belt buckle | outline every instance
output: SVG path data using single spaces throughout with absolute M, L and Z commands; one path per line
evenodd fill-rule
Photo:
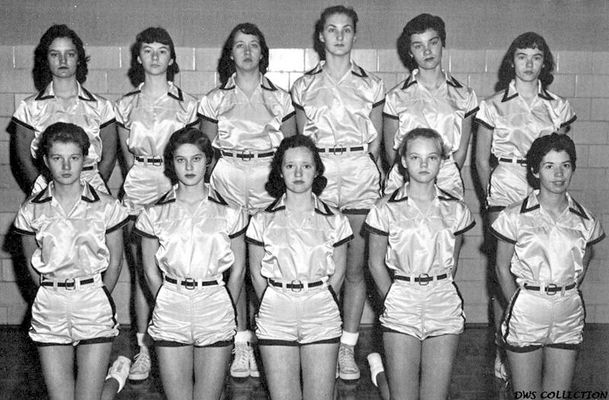
M 550 284 L 546 285 L 544 291 L 545 289 L 546 294 L 551 296 L 556 295 L 556 294 L 559 290 L 558 289 L 558 285 L 551 283 L 553 284 Z
M 192 278 L 186 278 L 182 280 L 182 286 L 183 286 L 188 290 L 194 290 L 196 286 L 196 281 Z
M 64 288 L 67 290 L 75 290 L 76 286 L 76 282 L 75 278 L 68 278 L 64 280 Z
M 295 279 L 290 282 L 290 285 L 293 287 L 289 288 L 294 292 L 301 292 L 304 288 L 304 286 L 301 280 Z M 297 288 L 299 290 L 294 290 Z
M 422 273 L 417 277 L 419 281 L 418 282 L 420 286 L 426 286 L 428 285 L 430 281 L 429 278 L 430 278 L 429 274 L 425 273 Z
M 243 161 L 249 161 L 254 158 L 254 154 L 249 150 L 242 150 L 241 154 L 240 154 Z
M 342 146 L 339 144 L 335 144 L 333 148 L 333 153 L 336 155 L 341 155 L 346 151 L 346 147 Z
M 152 160 L 152 164 L 153 166 L 157 166 L 157 167 L 162 165 L 162 159 L 160 158 L 153 158 Z

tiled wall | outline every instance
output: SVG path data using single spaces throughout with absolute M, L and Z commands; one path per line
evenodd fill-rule
M 609 137 L 609 76 L 608 72 L 609 52 L 591 52 L 563 51 L 554 50 L 557 61 L 556 80 L 550 89 L 569 98 L 579 117 L 570 133 L 577 143 L 578 155 L 577 170 L 572 185 L 573 195 L 603 220 L 605 227 L 609 230 Z M 23 321 L 27 308 L 22 288 L 17 282 L 15 269 L 25 267 L 13 264 L 9 250 L 15 246 L 14 240 L 5 235 L 8 231 L 20 203 L 24 197 L 10 172 L 9 161 L 9 135 L 5 132 L 0 139 L 0 239 L 4 244 L 0 257 L 0 324 L 19 324 Z M 466 189 L 466 202 L 476 214 L 477 227 L 466 234 L 456 281 L 464 298 L 468 322 L 486 322 L 488 317 L 488 301 L 486 293 L 486 259 L 481 250 L 483 240 L 479 201 L 473 189 L 471 152 L 463 172 Z M 0 46 L 0 126 L 7 127 L 17 102 L 32 91 L 31 66 L 33 46 Z M 457 79 L 472 86 L 481 99 L 492 93 L 499 62 L 506 49 L 457 50 L 445 50 L 444 58 L 445 66 Z M 91 56 L 90 71 L 85 87 L 112 100 L 131 90 L 126 74 L 129 63 L 129 47 L 88 47 L 87 51 Z M 182 71 L 177 77 L 177 83 L 186 91 L 199 96 L 213 87 L 217 82 L 215 71 L 219 48 L 178 48 L 178 60 Z M 607 267 L 609 239 L 598 244 L 583 289 L 586 302 L 588 322 L 609 323 L 609 271 Z M 306 70 L 316 64 L 316 54 L 310 49 L 272 49 L 268 77 L 278 85 L 286 89 Z M 391 88 L 406 76 L 394 49 L 357 49 L 353 56 L 360 65 L 382 77 L 387 87 Z M 129 323 L 129 270 L 125 266 L 114 294 L 121 322 Z M 115 194 L 121 181 L 117 168 L 109 184 Z M 364 316 L 364 322 L 370 322 L 374 316 L 368 309 Z

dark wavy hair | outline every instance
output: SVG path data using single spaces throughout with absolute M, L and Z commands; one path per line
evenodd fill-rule
M 232 29 L 223 46 L 221 56 L 218 62 L 217 71 L 219 75 L 220 82 L 224 85 L 235 71 L 235 65 L 234 61 L 231 57 L 236 35 L 240 32 L 244 34 L 253 35 L 257 37 L 261 47 L 261 55 L 262 57 L 259 63 L 259 70 L 263 75 L 267 72 L 269 61 L 269 48 L 262 32 L 254 23 L 240 23 Z
M 316 195 L 320 195 L 327 184 L 327 179 L 323 176 L 325 168 L 315 144 L 309 137 L 302 135 L 295 135 L 283 139 L 278 148 L 273 158 L 271 165 L 271 169 L 267 183 L 265 184 L 265 188 L 272 197 L 277 198 L 283 195 L 286 191 L 286 187 L 284 179 L 282 175 L 281 169 L 285 154 L 288 149 L 303 147 L 309 150 L 312 154 L 317 174 L 313 181 L 312 190 Z
M 324 29 L 327 19 L 331 16 L 337 14 L 344 14 L 352 20 L 354 32 L 355 34 L 357 31 L 357 24 L 359 20 L 357 13 L 352 7 L 347 7 L 343 5 L 338 5 L 334 6 L 328 7 L 322 11 L 319 20 L 316 21 L 313 38 L 314 48 L 321 60 L 325 60 L 326 57 L 325 52 L 325 45 L 319 38 Z
M 190 127 L 186 127 L 177 131 L 172 134 L 164 151 L 164 173 L 170 180 L 173 185 L 178 184 L 178 179 L 176 173 L 173 159 L 176 151 L 182 144 L 192 144 L 198 147 L 205 155 L 207 164 L 211 162 L 213 155 L 213 149 L 210 139 L 197 128 Z
M 161 27 L 149 27 L 136 35 L 136 41 L 131 47 L 131 57 L 130 68 L 128 72 L 128 76 L 133 86 L 137 86 L 145 80 L 145 72 L 143 66 L 138 60 L 143 43 L 160 43 L 169 47 L 170 51 L 170 57 L 173 61 L 173 63 L 167 67 L 166 76 L 168 81 L 173 81 L 176 74 L 180 72 L 176 57 L 175 47 L 171 37 L 167 31 Z
M 534 32 L 527 32 L 518 36 L 511 44 L 503 58 L 498 73 L 498 82 L 495 87 L 496 91 L 500 91 L 506 89 L 511 81 L 515 78 L 514 59 L 515 54 L 518 49 L 538 49 L 543 52 L 543 63 L 539 78 L 543 88 L 545 88 L 551 84 L 554 78 L 552 73 L 554 69 L 555 65 L 554 59 L 549 47 L 542 36 Z
M 539 179 L 532 175 L 539 173 L 539 172 L 543 158 L 551 151 L 557 151 L 555 152 L 565 151 L 569 156 L 571 162 L 572 170 L 575 171 L 576 167 L 576 151 L 574 142 L 570 137 L 564 134 L 552 133 L 552 134 L 539 137 L 532 144 L 526 156 L 528 174 L 528 178 L 535 188 L 539 188 Z
M 48 156 L 52 145 L 57 142 L 66 143 L 74 143 L 80 148 L 83 156 L 87 157 L 90 145 L 90 140 L 84 129 L 77 125 L 71 123 L 57 122 L 50 125 L 42 132 L 39 144 L 38 153 L 38 158 L 42 159 L 43 157 Z
M 442 43 L 442 47 L 446 47 L 446 33 L 445 24 L 441 17 L 425 13 L 417 16 L 410 20 L 404 27 L 402 32 L 397 41 L 397 49 L 399 57 L 407 69 L 411 71 L 418 67 L 410 52 L 411 40 L 412 35 L 417 34 L 421 34 L 430 29 L 435 31 L 440 37 Z
M 83 42 L 80 38 L 74 31 L 64 24 L 51 26 L 42 36 L 34 52 L 34 64 L 32 72 L 35 86 L 38 91 L 43 91 L 52 80 L 52 75 L 48 63 L 48 51 L 53 41 L 58 38 L 65 38 L 70 39 L 76 48 L 78 59 L 76 74 L 76 79 L 81 84 L 85 82 L 88 72 L 88 65 L 89 57 L 86 56 Z
M 409 177 L 407 170 L 403 164 L 402 159 L 405 158 L 408 150 L 408 143 L 419 138 L 425 138 L 433 140 L 438 145 L 441 150 L 441 157 L 446 159 L 447 150 L 444 145 L 441 135 L 435 130 L 428 128 L 415 128 L 408 132 L 405 136 L 398 150 L 398 158 L 395 160 L 398 166 L 398 170 L 404 178 L 404 181 L 408 181 Z

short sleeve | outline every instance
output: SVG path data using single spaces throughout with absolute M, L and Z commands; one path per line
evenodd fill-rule
M 489 129 L 494 130 L 496 123 L 496 112 L 495 108 L 491 102 L 487 100 L 483 100 L 480 104 L 479 109 L 477 113 L 475 118 L 477 122 Z
M 229 228 L 229 236 L 231 239 L 239 236 L 245 233 L 248 225 L 248 216 L 247 212 L 243 209 L 238 209 L 230 208 L 230 212 L 232 215 Z
M 397 112 L 396 105 L 396 101 L 397 97 L 394 93 L 394 89 L 388 93 L 385 99 L 385 101 L 383 111 L 383 115 L 386 117 L 394 119 L 399 119 L 398 110 Z
M 13 230 L 17 233 L 23 235 L 35 235 L 35 231 L 32 225 L 32 218 L 33 216 L 31 206 L 29 206 L 29 203 L 24 203 L 20 208 L 13 224 Z
M 264 212 L 260 212 L 252 217 L 247 228 L 246 233 L 246 242 L 260 246 L 264 246 L 263 236 L 264 226 Z
M 591 230 L 590 229 L 590 234 L 587 240 L 587 246 L 591 246 L 599 242 L 605 238 L 605 234 L 602 225 L 598 219 L 594 217 L 594 223 Z
M 116 102 L 114 106 L 115 115 L 117 123 L 124 128 L 129 129 L 129 117 L 132 107 L 132 103 L 129 97 L 123 97 Z
M 568 100 L 564 99 L 561 103 L 558 111 L 560 118 L 561 123 L 560 126 L 562 128 L 571 124 L 577 119 L 575 113 Z
M 386 216 L 386 204 L 377 204 L 372 207 L 369 212 L 365 220 L 364 224 L 364 228 L 367 232 L 383 236 L 389 236 L 389 222 Z
M 474 90 L 470 88 L 469 92 L 468 101 L 466 109 L 465 118 L 467 118 L 472 115 L 477 113 L 479 109 L 478 100 Z
M 296 81 L 293 86 L 290 93 L 291 95 L 291 99 L 294 108 L 302 110 L 304 107 L 302 103 L 302 94 L 303 88 L 302 90 L 303 85 L 302 82 L 303 78 L 302 77 Z
M 507 242 L 512 244 L 516 244 L 517 240 L 517 226 L 513 216 L 506 211 L 510 209 L 505 209 L 499 213 L 499 215 L 491 227 L 490 230 L 493 235 L 499 239 Z
M 12 120 L 15 123 L 25 128 L 33 131 L 35 130 L 32 125 L 32 115 L 27 103 L 22 100 L 19 104 L 13 115 Z
M 294 116 L 295 112 L 291 97 L 288 93 L 284 93 L 286 94 L 282 96 L 282 106 L 284 113 L 283 117 L 282 118 L 282 123 Z
M 217 101 L 215 101 L 217 96 L 214 96 L 216 89 L 214 89 L 206 95 L 202 97 L 199 103 L 198 108 L 198 116 L 203 119 L 213 123 L 218 123 L 218 112 L 217 114 L 218 106 Z
M 471 212 L 467 206 L 464 203 L 460 202 L 457 210 L 457 214 L 455 230 L 454 236 L 460 235 L 472 229 L 475 225 L 475 221 Z
M 112 103 L 108 100 L 103 98 L 97 99 L 100 103 L 100 129 L 101 129 L 115 122 L 116 122 L 116 117 Z
M 338 214 L 336 218 L 337 218 L 335 229 L 335 236 L 336 240 L 333 246 L 338 247 L 352 240 L 354 237 L 348 218 L 342 214 Z
M 376 83 L 376 89 L 374 93 L 374 102 L 372 107 L 374 108 L 384 104 L 385 102 L 385 87 L 383 81 L 379 78 L 377 82 Z
M 154 225 L 152 221 L 151 210 L 150 208 L 145 208 L 147 209 L 142 210 L 138 216 L 135 223 L 134 230 L 135 233 L 143 237 L 152 238 L 157 238 L 155 232 Z
M 114 231 L 123 227 L 128 221 L 129 214 L 126 208 L 116 199 L 112 199 L 106 206 L 105 213 L 106 233 L 110 233 Z

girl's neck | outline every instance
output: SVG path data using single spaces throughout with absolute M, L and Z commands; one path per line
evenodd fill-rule
M 537 196 L 540 206 L 551 214 L 555 216 L 559 215 L 567 208 L 569 203 L 568 198 L 566 192 L 557 194 L 546 191 L 542 189 Z
M 208 191 L 207 187 L 203 183 L 199 185 L 189 186 L 178 183 L 178 187 L 176 191 L 176 198 L 181 201 L 189 203 L 196 202 L 200 201 L 204 199 L 208 196 Z
M 350 70 L 352 66 L 350 57 L 350 53 L 342 56 L 336 56 L 330 53 L 326 53 L 326 61 L 324 67 L 326 72 L 333 78 L 338 81 Z
M 82 194 L 83 187 L 79 180 L 69 185 L 58 184 L 56 181 L 53 186 L 53 196 L 59 203 L 62 207 L 66 213 L 69 213 L 77 202 L 81 198 Z
M 407 193 L 408 197 L 416 201 L 429 202 L 436 197 L 436 193 L 435 186 L 434 182 L 422 183 L 410 180 L 407 186 Z
M 260 85 L 260 71 L 256 69 L 251 71 L 237 71 L 235 75 L 235 84 L 244 92 L 249 96 L 253 93 L 256 88 Z
M 423 69 L 418 69 L 417 78 L 417 82 L 421 83 L 425 87 L 429 89 L 435 89 L 441 86 L 446 79 L 443 73 L 440 64 L 437 67 L 431 70 Z
M 538 93 L 538 89 L 539 81 L 535 80 L 530 82 L 526 82 L 522 81 L 515 77 L 515 84 L 516 90 L 520 96 L 526 99 L 530 99 L 536 97 Z
M 68 79 L 57 78 L 53 77 L 53 90 L 56 97 L 63 98 L 67 98 L 76 97 L 78 94 L 78 81 L 74 78 L 66 78 Z
M 286 197 L 285 201 L 286 209 L 296 212 L 303 211 L 312 211 L 314 208 L 314 200 L 312 190 L 307 191 L 302 193 L 296 193 L 288 191 L 286 193 Z
M 157 98 L 167 93 L 169 89 L 169 83 L 167 80 L 165 75 L 157 75 L 153 76 L 149 75 L 146 75 L 144 83 L 142 86 L 141 91 L 146 95 L 155 98 Z

